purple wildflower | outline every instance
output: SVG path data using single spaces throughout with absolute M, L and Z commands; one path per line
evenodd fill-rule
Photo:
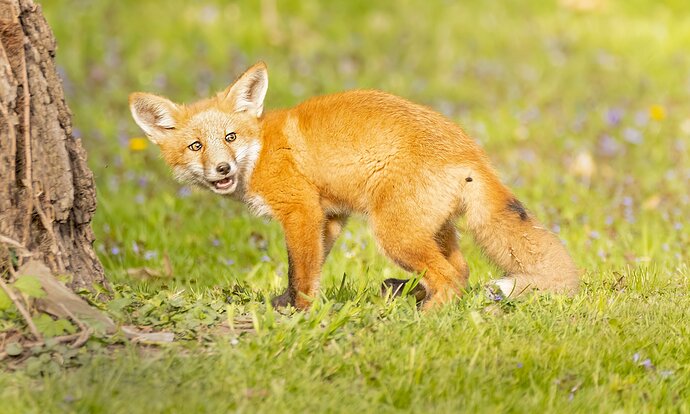
M 598 144 L 598 151 L 600 155 L 610 157 L 617 155 L 621 152 L 622 146 L 617 140 L 610 135 L 606 134 L 600 137 Z
M 598 257 L 603 261 L 605 261 L 607 256 L 605 251 L 604 250 L 600 248 L 597 252 Z
M 642 366 L 647 369 L 653 369 L 654 367 L 654 366 L 650 359 L 648 358 L 644 360 L 638 365 Z
M 637 145 L 641 144 L 643 141 L 643 137 L 642 133 L 638 130 L 634 128 L 626 128 L 623 132 L 623 136 L 625 141 L 632 144 Z
M 108 186 L 111 191 L 116 192 L 120 189 L 119 188 L 120 183 L 118 177 L 114 176 L 113 176 L 109 178 L 108 182 Z
M 621 121 L 623 117 L 624 113 L 623 109 L 619 108 L 611 108 L 606 111 L 605 116 L 606 121 L 610 126 L 614 126 L 618 125 Z
M 649 116 L 648 112 L 644 111 L 637 111 L 635 115 L 635 123 L 639 126 L 641 127 L 647 125 L 649 121 Z
M 627 209 L 624 211 L 624 215 L 625 219 L 627 222 L 632 224 L 636 222 L 636 218 L 634 213 L 633 213 L 632 209 Z
M 535 107 L 530 107 L 520 113 L 519 117 L 523 123 L 529 123 L 536 120 L 541 116 L 539 108 Z
M 123 147 L 127 147 L 129 143 L 129 138 L 130 138 L 128 134 L 121 130 L 119 130 L 117 135 L 118 143 Z
M 528 163 L 533 162 L 537 160 L 537 156 L 535 152 L 533 150 L 529 149 L 523 149 L 519 152 L 521 160 Z
M 178 196 L 182 198 L 186 198 L 190 196 L 191 194 L 191 189 L 185 185 L 178 190 Z
M 149 183 L 149 179 L 145 176 L 139 176 L 138 179 L 138 184 L 141 188 L 145 188 L 148 184 Z

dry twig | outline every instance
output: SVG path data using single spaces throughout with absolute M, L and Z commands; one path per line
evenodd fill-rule
M 27 250 L 22 244 L 15 240 L 9 237 L 0 234 L 0 243 L 3 243 L 10 246 L 18 249 Z
M 60 306 L 69 317 L 79 326 L 80 330 L 79 336 L 75 342 L 71 346 L 71 348 L 76 348 L 80 347 L 86 343 L 90 337 L 92 333 L 92 329 L 89 327 L 78 318 L 65 306 L 62 303 Z

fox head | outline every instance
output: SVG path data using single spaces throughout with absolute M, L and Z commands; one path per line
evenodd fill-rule
M 225 90 L 210 98 L 188 105 L 177 104 L 163 97 L 141 92 L 132 93 L 129 98 L 130 108 L 134 119 L 153 143 L 159 146 L 164 159 L 171 167 L 174 175 L 179 181 L 198 185 L 219 194 L 242 196 L 261 148 L 261 125 L 264 100 L 268 85 L 267 66 L 261 61 L 250 68 Z

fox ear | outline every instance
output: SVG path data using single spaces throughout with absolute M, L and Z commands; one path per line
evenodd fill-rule
M 223 100 L 227 101 L 232 104 L 237 112 L 247 111 L 258 118 L 263 114 L 263 104 L 268 86 L 268 76 L 266 64 L 263 62 L 258 62 L 246 71 L 230 86 L 222 93 Z
M 152 141 L 157 144 L 166 136 L 169 131 L 175 128 L 174 114 L 179 109 L 177 105 L 168 99 L 151 94 L 136 92 L 129 95 L 129 103 L 132 115 L 135 121 Z

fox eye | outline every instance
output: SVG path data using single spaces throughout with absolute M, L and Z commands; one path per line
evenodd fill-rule
M 189 145 L 188 144 L 188 148 L 193 151 L 198 151 L 202 148 L 202 144 L 198 141 L 196 141 Z
M 225 137 L 226 142 L 231 142 L 235 141 L 236 137 L 237 137 L 235 132 L 229 132 L 231 133 L 227 133 Z

